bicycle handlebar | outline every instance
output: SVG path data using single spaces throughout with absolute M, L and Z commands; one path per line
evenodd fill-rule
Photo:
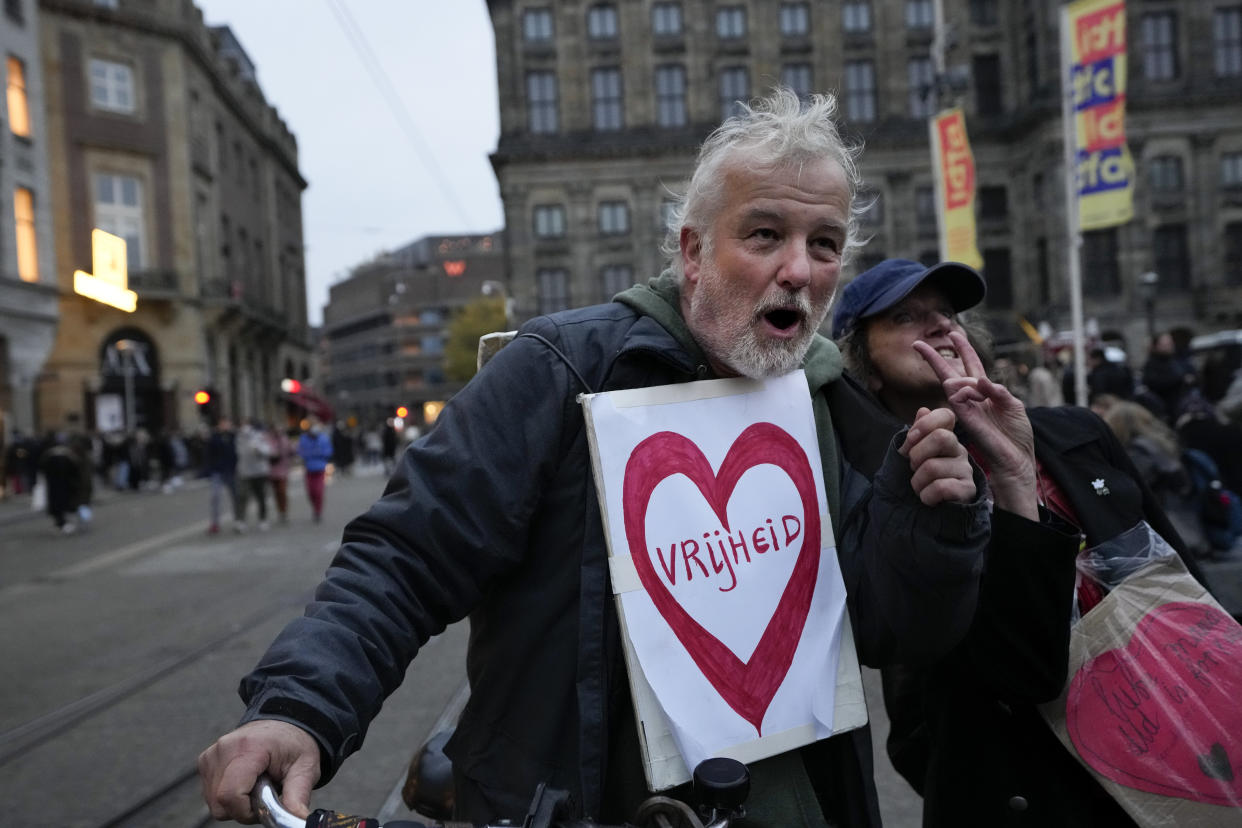
M 717 758 L 704 761 L 696 767 L 693 775 L 694 789 L 705 805 L 705 817 L 701 821 L 688 806 L 679 801 L 660 796 L 651 797 L 639 807 L 638 820 L 640 825 L 686 825 L 695 828 L 728 828 L 731 820 L 743 814 L 742 805 L 749 791 L 749 773 L 743 764 L 734 760 Z M 376 820 L 351 817 L 318 809 L 305 821 L 283 808 L 274 781 L 264 773 L 258 779 L 251 793 L 251 804 L 256 815 L 265 828 L 318 828 L 322 826 L 350 825 L 359 828 L 384 828 Z M 499 824 L 527 828 L 610 828 L 604 825 L 585 820 L 563 820 L 560 810 L 569 798 L 566 792 L 548 788 L 541 784 L 537 789 L 525 820 L 519 824 L 505 821 Z M 421 823 L 405 820 L 388 824 L 388 828 L 428 828 Z M 677 821 L 669 820 L 676 815 Z

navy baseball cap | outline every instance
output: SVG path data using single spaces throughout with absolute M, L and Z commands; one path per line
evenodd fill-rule
M 854 328 L 859 321 L 884 311 L 901 301 L 926 280 L 931 279 L 948 297 L 955 311 L 961 312 L 980 303 L 986 295 L 986 285 L 981 275 L 968 265 L 955 262 L 942 262 L 929 267 L 915 261 L 904 259 L 887 259 L 859 275 L 845 287 L 833 315 L 832 337 L 837 340 Z

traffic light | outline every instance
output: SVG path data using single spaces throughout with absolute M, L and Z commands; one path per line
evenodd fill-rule
M 194 393 L 194 401 L 200 406 L 205 406 L 211 402 L 211 394 L 206 390 L 200 390 Z
M 409 413 L 409 409 L 405 406 L 398 406 L 395 412 L 396 416 L 403 419 L 407 417 Z
M 284 378 L 281 383 L 281 390 L 287 393 L 294 394 L 301 392 L 302 385 L 299 380 L 291 378 Z

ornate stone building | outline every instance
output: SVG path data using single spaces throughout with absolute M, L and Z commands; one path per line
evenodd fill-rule
M 300 196 L 306 184 L 299 171 L 296 140 L 259 88 L 254 67 L 227 26 L 208 28 L 190 0 L 40 0 L 41 33 L 60 310 L 59 334 L 39 385 L 39 413 L 45 426 L 189 428 L 200 422 L 194 392 L 210 388 L 214 414 L 275 420 L 281 412 L 280 380 L 310 374 Z M 127 313 L 73 293 L 73 271 L 92 271 L 91 229 L 97 227 L 122 237 L 127 243 L 129 287 L 137 293 L 137 311 Z
M 48 155 L 49 135 L 43 107 L 43 74 L 39 56 L 39 24 L 35 0 L 6 0 L 0 15 L 0 58 L 3 62 L 5 86 L 4 106 L 0 108 L 0 444 L 7 444 L 16 429 L 28 434 L 40 428 L 35 413 L 35 386 L 54 341 L 58 311 L 55 254 L 52 242 L 51 197 L 48 179 Z
M 962 105 L 976 162 L 979 243 L 990 288 L 986 307 L 1001 340 L 1019 337 L 1018 318 L 1060 329 L 1069 326 L 1060 86 L 1059 5 L 1031 0 L 943 0 L 946 25 L 945 74 L 934 71 L 934 0 L 844 0 L 834 3 L 776 0 L 488 0 L 496 46 L 502 136 L 492 159 L 504 204 L 510 273 L 519 317 L 605 299 L 622 286 L 657 273 L 667 193 L 682 187 L 698 144 L 736 104 L 781 82 L 801 93 L 835 91 L 845 133 L 865 143 L 862 172 L 875 204 L 866 221 L 871 240 L 851 273 L 882 257 L 938 258 L 927 120 L 940 87 L 943 102 Z M 1155 326 L 1207 330 L 1242 327 L 1242 106 L 1242 6 L 1235 0 L 1154 0 L 1128 4 L 1127 137 L 1136 163 L 1135 218 L 1125 226 L 1085 234 L 1081 260 L 1086 314 L 1102 331 L 1114 331 L 1140 359 L 1146 350 L 1145 308 L 1153 307 Z M 1158 274 L 1153 288 L 1140 279 L 1146 272 Z

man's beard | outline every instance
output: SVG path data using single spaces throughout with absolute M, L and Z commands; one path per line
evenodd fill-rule
M 773 290 L 754 306 L 745 306 L 728 288 L 714 264 L 704 261 L 700 266 L 700 280 L 690 302 L 691 326 L 693 333 L 710 355 L 742 376 L 758 379 L 782 375 L 800 366 L 818 327 L 826 314 L 831 298 L 817 313 L 806 291 Z M 789 339 L 775 339 L 760 334 L 763 316 L 778 309 L 797 312 L 798 335 Z

